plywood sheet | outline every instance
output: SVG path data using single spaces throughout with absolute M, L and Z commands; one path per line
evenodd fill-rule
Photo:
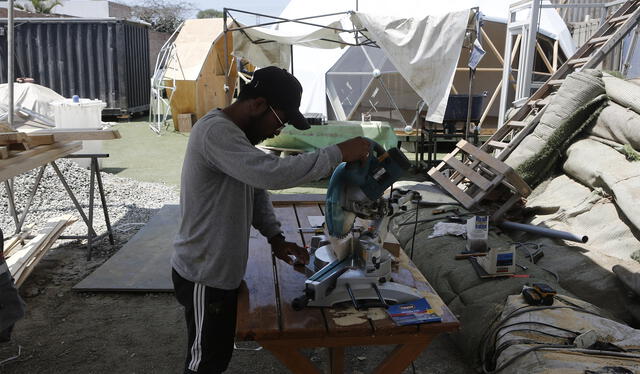
M 106 262 L 72 289 L 79 291 L 120 291 L 143 292 L 173 292 L 170 259 L 173 253 L 173 241 L 178 229 L 179 213 L 179 205 L 165 205 L 133 238 Z

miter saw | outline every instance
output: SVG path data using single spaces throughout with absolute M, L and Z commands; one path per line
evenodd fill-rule
M 363 164 L 359 162 L 342 163 L 335 170 L 330 180 L 326 201 L 325 223 L 327 236 L 314 236 L 311 242 L 311 264 L 316 272 L 306 279 L 304 294 L 293 302 L 294 309 L 301 309 L 306 306 L 329 307 L 342 302 L 350 302 L 358 309 L 374 306 L 386 306 L 390 304 L 408 302 L 422 297 L 415 289 L 395 282 L 391 279 L 392 267 L 392 255 L 382 246 L 387 233 L 389 220 L 400 207 L 414 198 L 414 192 L 394 190 L 387 199 L 382 197 L 385 190 L 401 177 L 410 166 L 409 159 L 395 147 L 387 151 L 372 140 L 368 160 Z M 355 226 L 356 218 L 361 218 Z

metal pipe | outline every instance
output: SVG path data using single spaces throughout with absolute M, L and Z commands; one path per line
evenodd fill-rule
M 10 128 L 15 129 L 14 124 L 14 83 L 15 79 L 14 64 L 14 0 L 9 0 L 8 4 L 7 23 L 7 72 L 8 94 L 8 115 L 7 120 Z
M 526 224 L 519 223 L 508 221 L 503 221 L 497 225 L 503 228 L 518 230 L 531 233 L 537 234 L 548 237 L 583 243 L 587 243 L 588 239 L 587 235 L 581 236 L 563 231 L 551 229 L 543 227 Z

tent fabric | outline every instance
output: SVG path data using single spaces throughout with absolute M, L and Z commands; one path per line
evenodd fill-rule
M 359 28 L 366 27 L 366 34 L 384 50 L 404 78 L 428 105 L 427 120 L 441 123 L 444 116 L 448 96 L 469 21 L 469 9 L 438 16 L 402 17 L 357 12 L 351 15 L 351 22 Z M 234 55 L 248 60 L 256 66 L 265 66 L 272 65 L 288 68 L 291 61 L 290 46 L 295 45 L 319 48 L 336 48 L 342 45 L 324 40 L 325 39 L 346 43 L 352 42 L 332 29 L 318 29 L 305 33 L 288 33 L 283 31 L 257 27 L 245 29 L 234 38 Z M 331 22 L 329 26 L 335 28 L 349 28 L 344 20 Z M 270 40 L 274 42 L 256 44 L 251 41 Z
M 441 16 L 425 16 L 410 18 L 370 14 L 358 12 L 352 16 L 353 23 L 365 27 L 370 35 L 370 39 L 375 40 L 408 83 L 425 102 L 428 106 L 426 121 L 442 123 L 449 93 L 453 80 L 468 24 L 470 11 L 468 10 L 451 12 Z
M 354 43 L 348 36 L 344 37 L 336 31 L 329 28 L 318 28 L 301 32 L 292 32 L 260 27 L 245 28 L 234 35 L 234 48 L 233 55 L 239 58 L 244 58 L 256 66 L 263 67 L 272 65 L 288 69 L 291 63 L 291 45 L 297 45 L 321 49 L 330 49 L 343 47 L 347 43 Z M 348 20 L 348 15 L 344 19 L 329 23 L 326 27 L 351 29 L 352 25 Z M 271 42 L 259 43 L 254 42 L 262 40 Z M 245 27 L 245 25 L 238 23 L 238 27 Z
M 216 40 L 222 35 L 224 26 L 223 19 L 217 18 L 212 19 L 190 19 L 185 21 L 181 29 L 174 42 L 176 58 L 170 60 L 165 75 L 165 79 L 188 80 L 193 81 L 197 80 L 208 55 Z

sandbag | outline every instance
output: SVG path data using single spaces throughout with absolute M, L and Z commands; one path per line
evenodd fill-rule
M 501 316 L 486 336 L 483 348 L 485 369 L 503 373 L 636 373 L 640 368 L 640 331 L 602 316 L 602 311 L 590 304 L 559 293 L 552 307 L 528 306 L 521 295 L 513 295 L 509 296 Z M 584 345 L 576 337 L 589 331 L 594 340 L 585 339 Z M 617 367 L 617 371 L 608 371 Z
M 567 147 L 579 132 L 594 120 L 606 101 L 605 90 L 601 72 L 596 70 L 587 70 L 570 74 L 562 85 L 542 116 L 539 123 L 532 132 L 518 145 L 505 162 L 517 171 L 524 180 L 532 187 L 540 183 L 553 167 L 563 148 Z
M 461 322 L 461 330 L 451 335 L 469 363 L 479 364 L 479 348 L 482 335 L 488 329 L 488 322 L 494 319 L 500 312 L 507 296 L 519 292 L 524 284 L 531 280 L 527 278 L 509 278 L 493 281 L 479 278 L 470 261 L 456 261 L 454 256 L 465 249 L 466 240 L 459 237 L 446 236 L 429 239 L 437 220 L 418 223 L 414 234 L 414 224 L 400 225 L 416 220 L 416 210 L 411 210 L 400 214 L 390 222 L 390 230 L 397 238 L 401 246 L 434 288 L 445 303 Z M 540 281 L 548 283 L 561 289 L 551 274 L 532 265 L 527 272 Z M 489 242 L 494 246 L 509 246 L 512 240 L 505 235 L 500 235 L 492 230 L 489 235 Z M 421 207 L 418 211 L 418 220 L 438 218 L 431 213 L 434 208 L 448 207 L 448 205 L 433 207 Z M 516 257 L 517 263 L 529 265 L 529 260 L 520 250 Z M 459 208 L 463 214 L 465 209 Z
M 596 120 L 594 127 L 590 131 L 591 134 L 623 145 L 628 144 L 632 146 L 635 150 L 640 150 L 640 115 L 633 110 L 624 107 L 614 102 L 610 101 L 608 105 L 604 108 Z M 640 92 L 640 87 L 637 88 Z
M 611 197 L 600 188 L 592 189 L 563 174 L 536 188 L 527 200 L 526 207 L 537 213 L 530 223 L 558 230 L 570 232 L 579 235 L 587 235 L 589 239 L 586 245 L 572 244 L 627 261 L 640 246 L 632 230 L 626 223 L 626 218 L 620 212 L 615 203 L 611 201 Z
M 611 147 L 591 139 L 586 139 L 573 143 L 566 152 L 567 159 L 563 166 L 565 173 L 576 179 L 585 185 L 594 188 L 601 188 L 613 197 L 617 205 L 627 219 L 636 229 L 640 229 L 640 205 L 636 203 L 640 200 L 640 163 L 627 161 L 625 156 Z
M 607 96 L 613 101 L 623 107 L 628 108 L 640 114 L 640 86 L 635 84 L 613 76 L 607 73 L 603 73 L 602 78 L 605 88 Z

